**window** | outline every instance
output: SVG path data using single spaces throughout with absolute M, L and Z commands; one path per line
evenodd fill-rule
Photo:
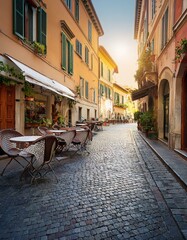
M 115 92 L 114 97 L 114 102 L 115 104 L 119 104 L 120 102 L 120 98 L 119 94 Z
M 108 80 L 110 83 L 111 79 L 111 73 L 109 68 L 108 70 Z
M 151 53 L 154 53 L 154 38 L 151 42 L 151 47 L 150 45 Z
M 103 77 L 103 62 L 101 62 L 101 77 Z
M 87 120 L 90 120 L 90 109 L 87 109 Z
M 79 0 L 75 0 L 75 18 L 79 23 Z
M 91 43 L 92 41 L 92 24 L 88 19 L 88 39 Z
M 108 96 L 111 100 L 111 90 L 112 89 L 108 88 Z
M 70 10 L 72 10 L 72 0 L 65 0 L 65 3 L 69 9 Z
M 80 79 L 80 97 L 84 97 L 84 80 L 81 76 Z
M 105 85 L 105 96 L 107 99 L 108 95 L 108 89 Z
M 85 61 L 88 66 L 89 64 L 89 50 L 87 46 L 85 46 Z
M 85 81 L 85 98 L 88 99 L 89 95 L 89 85 L 88 81 Z
M 14 0 L 13 3 L 13 30 L 14 34 L 23 39 L 27 39 L 28 41 L 32 42 L 36 41 L 46 46 L 46 38 L 47 20 L 47 16 L 45 11 L 41 8 L 37 8 L 33 1 L 18 0 Z
M 62 69 L 66 71 L 70 74 L 72 75 L 73 73 L 73 47 L 69 40 L 68 40 L 66 36 L 62 31 Z
M 96 90 L 94 88 L 93 93 L 93 102 L 96 103 Z
M 79 107 L 78 110 L 78 117 L 79 121 L 82 121 L 82 107 Z
M 104 87 L 101 83 L 100 85 L 100 96 L 103 96 L 104 94 Z
M 167 43 L 168 39 L 168 9 L 167 9 L 162 19 L 162 37 L 161 42 L 162 40 L 161 45 L 161 49 L 163 49 Z
M 122 96 L 122 104 L 124 104 L 124 96 Z
M 81 56 L 82 59 L 82 45 L 76 38 L 76 53 L 80 56 Z
M 153 19 L 156 12 L 156 0 L 152 0 L 152 19 Z

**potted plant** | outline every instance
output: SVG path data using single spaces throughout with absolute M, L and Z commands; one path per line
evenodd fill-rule
M 150 133 L 153 133 L 153 131 L 156 135 L 155 126 L 155 118 L 153 112 L 149 111 L 145 112 L 143 112 L 140 117 L 140 123 L 142 127 L 144 132 L 145 132 L 147 137 L 149 137 Z
M 175 49 L 175 60 L 179 60 L 180 61 L 182 57 L 186 52 L 187 54 L 187 39 L 181 39 L 181 40 L 178 44 Z
M 136 111 L 134 114 L 134 120 L 137 121 L 137 126 L 138 130 L 141 130 L 140 117 L 141 119 L 142 112 L 140 111 Z

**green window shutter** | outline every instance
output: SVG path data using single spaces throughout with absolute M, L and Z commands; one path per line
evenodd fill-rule
M 39 8 L 38 11 L 38 42 L 46 46 L 46 38 L 47 22 L 47 16 L 45 11 L 41 8 Z
M 85 85 L 85 96 L 87 100 L 88 98 L 88 82 L 86 80 Z
M 66 70 L 66 37 L 64 33 L 62 33 L 62 69 Z
M 24 39 L 24 0 L 14 0 L 13 3 L 13 33 L 23 39 Z
M 75 0 L 75 18 L 78 22 L 79 20 L 79 0 Z
M 73 46 L 69 41 L 68 44 L 68 74 L 69 72 L 72 76 L 73 72 Z

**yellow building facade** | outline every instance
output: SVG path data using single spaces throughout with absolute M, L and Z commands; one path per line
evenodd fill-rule
M 112 119 L 113 115 L 114 115 L 113 110 L 113 83 L 115 82 L 114 75 L 116 73 L 118 73 L 118 66 L 107 51 L 103 46 L 100 46 L 99 49 L 99 116 L 100 120 Z
M 103 30 L 100 23 L 93 6 L 90 0 L 83 1 L 63 0 L 59 0 L 54 2 L 49 0 L 26 0 L 16 1 L 8 0 L 6 1 L 0 0 L 0 60 L 1 64 L 0 73 L 0 104 L 1 108 L 0 115 L 0 129 L 10 127 L 24 133 L 25 132 L 26 122 L 31 123 L 39 123 L 42 118 L 50 118 L 52 121 L 56 114 L 63 116 L 65 124 L 70 124 L 74 125 L 76 121 L 82 118 L 98 117 L 98 42 L 99 36 L 103 36 Z M 28 84 L 32 93 L 32 101 L 26 99 L 26 89 L 28 95 Z

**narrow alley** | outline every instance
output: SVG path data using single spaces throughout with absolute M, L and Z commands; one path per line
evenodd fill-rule
M 183 239 L 187 239 L 187 194 L 184 188 L 147 145 L 137 131 L 136 124 L 119 124 L 105 127 L 103 131 L 97 132 L 89 146 L 90 155 L 80 155 L 60 162 L 54 161 L 54 169 L 59 179 L 58 184 L 52 174 L 47 175 L 45 180 L 36 184 L 32 185 L 19 182 L 19 169 L 15 170 L 16 164 L 8 168 L 6 174 L 0 178 L 0 239 L 39 239 L 43 240 L 58 239 L 64 240 L 75 239 L 94 240 L 105 239 L 137 239 L 135 240 L 152 239 L 158 240 L 167 239 L 173 239 L 178 240 Z M 0 171 L 3 164 L 5 160 L 0 160 Z

